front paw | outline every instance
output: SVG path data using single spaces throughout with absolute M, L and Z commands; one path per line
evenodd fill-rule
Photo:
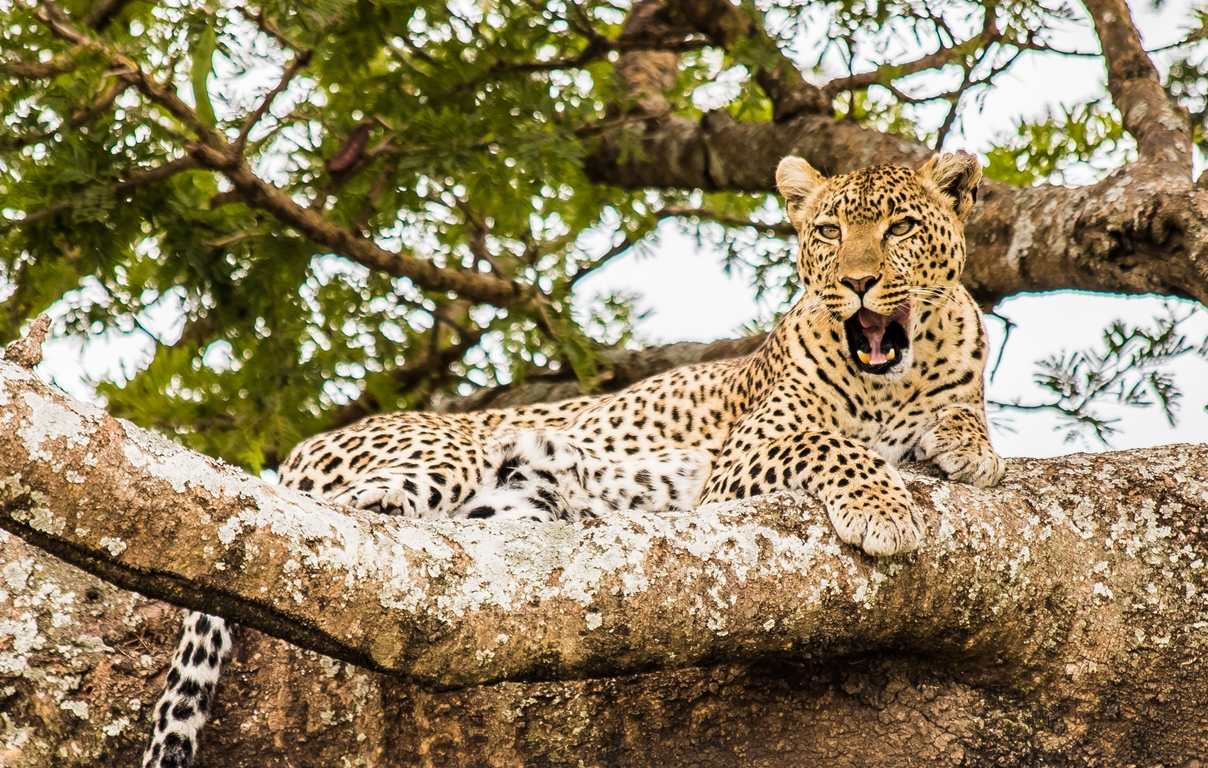
M 871 487 L 855 489 L 827 503 L 829 516 L 840 539 L 847 543 L 859 546 L 870 555 L 885 556 L 912 551 L 918 547 L 923 537 L 923 520 L 904 488 Z
M 377 485 L 356 489 L 349 499 L 340 499 L 354 508 L 387 515 L 413 518 L 418 517 L 416 503 L 416 483 L 407 479 L 406 488 L 383 485 Z
M 931 461 L 942 470 L 949 480 L 984 488 L 997 485 L 1005 474 L 1006 463 L 993 449 L 985 439 L 978 436 L 945 435 L 941 430 L 932 430 L 921 439 L 915 452 L 916 458 Z

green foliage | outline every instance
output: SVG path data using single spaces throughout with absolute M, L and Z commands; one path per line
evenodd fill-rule
M 1067 170 L 1074 164 L 1083 164 L 1100 173 L 1119 164 L 1121 153 L 1129 151 L 1132 142 L 1126 136 L 1118 113 L 1107 99 L 1060 109 L 1037 122 L 1021 121 L 1017 126 L 1015 135 L 1008 137 L 987 153 L 988 162 L 983 171 L 987 177 L 1013 185 L 1026 186 L 1045 182 L 1058 184 L 1065 183 Z
M 1194 142 L 1200 153 L 1202 159 L 1208 159 L 1208 135 L 1205 128 L 1208 123 L 1208 58 L 1203 54 L 1202 46 L 1191 47 L 1208 39 L 1208 8 L 1193 8 L 1194 22 L 1187 31 L 1183 42 L 1175 46 L 1164 84 L 1169 95 L 1189 112 Z
M 798 290 L 775 196 L 668 189 L 630 192 L 591 183 L 583 169 L 602 132 L 625 122 L 633 102 L 613 70 L 619 55 L 598 42 L 617 39 L 630 4 L 595 0 L 464 0 L 128 2 L 101 30 L 86 29 L 91 0 L 69 0 L 61 5 L 69 25 L 97 41 L 79 46 L 53 33 L 34 4 L 0 3 L 0 343 L 14 337 L 31 317 L 53 307 L 58 333 L 89 337 L 145 325 L 159 309 L 180 315 L 181 334 L 159 330 L 152 361 L 128 381 L 98 386 L 110 411 L 175 435 L 192 447 L 253 469 L 273 466 L 300 437 L 339 422 L 340 407 L 361 396 L 382 409 L 426 407 L 433 397 L 512 380 L 533 369 L 570 367 L 589 385 L 599 373 L 601 345 L 638 345 L 636 297 L 624 294 L 576 304 L 576 282 L 626 249 L 597 247 L 602 242 L 646 246 L 669 217 L 724 252 L 725 266 L 752 271 L 758 291 L 779 308 Z M 864 71 L 900 57 L 904 44 L 954 51 L 938 73 L 946 86 L 923 94 L 899 64 L 879 72 L 876 85 L 837 95 L 839 114 L 867 125 L 929 141 L 939 135 L 918 111 L 933 99 L 955 105 L 1067 13 L 1063 6 L 1028 0 L 990 6 L 956 0 L 934 7 L 901 0 L 845 0 L 807 7 L 785 1 L 772 6 L 741 5 L 766 28 L 723 51 L 698 35 L 687 35 L 678 78 L 665 96 L 679 118 L 721 108 L 740 120 L 770 120 L 773 110 L 751 74 L 778 61 L 778 45 L 820 73 L 837 49 L 849 68 Z M 210 129 L 230 143 L 246 132 L 243 154 L 251 168 L 290 199 L 359 237 L 439 267 L 506 278 L 525 288 L 535 300 L 494 307 L 351 264 L 237 195 L 222 172 L 186 166 Z M 993 175 L 1021 184 L 1055 176 L 1070 163 L 1100 156 L 1121 140 L 1117 121 L 1094 105 L 1027 129 L 991 157 Z M 195 120 L 185 119 L 125 78 L 131 64 L 195 109 Z M 305 50 L 308 62 L 260 114 L 255 110 Z M 1002 32 L 992 43 L 977 37 L 988 11 Z M 451 349 L 453 362 L 425 369 L 421 363 Z M 146 174 L 172 165 L 179 170 L 148 181 Z M 812 36 L 820 45 L 796 51 L 797 40 Z M 1186 89 L 1203 81 L 1188 73 Z

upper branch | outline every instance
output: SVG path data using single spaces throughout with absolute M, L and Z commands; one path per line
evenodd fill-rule
M 115 75 L 135 87 L 150 101 L 162 107 L 191 131 L 196 138 L 187 149 L 196 164 L 226 175 L 244 203 L 272 215 L 285 224 L 295 227 L 314 242 L 365 266 L 394 276 L 408 278 L 425 290 L 455 292 L 464 298 L 501 307 L 516 307 L 532 301 L 529 291 L 517 282 L 457 268 L 442 268 L 406 253 L 387 251 L 349 228 L 338 225 L 316 208 L 299 204 L 289 195 L 256 175 L 241 152 L 247 134 L 291 79 L 310 59 L 305 51 L 300 51 L 278 85 L 246 119 L 237 141 L 232 145 L 221 132 L 206 125 L 172 87 L 158 82 L 139 67 L 137 63 L 75 27 L 65 13 L 50 0 L 42 0 L 38 15 L 55 35 L 76 45 L 107 53 L 117 68 Z
M 1083 0 L 1091 16 L 1100 42 L 1108 77 L 1107 87 L 1116 106 L 1121 112 L 1125 129 L 1136 139 L 1141 158 L 1150 162 L 1168 162 L 1176 164 L 1189 175 L 1191 170 L 1191 135 L 1187 115 L 1170 101 L 1162 87 L 1157 70 L 1142 45 L 1139 34 L 1125 0 Z
M 267 93 L 260 103 L 245 119 L 233 147 L 236 152 L 242 152 L 250 133 L 272 106 L 273 101 L 288 88 L 293 79 L 308 65 L 313 55 L 313 50 L 307 49 L 297 52 L 293 60 L 283 73 L 277 85 Z
M 865 89 L 872 85 L 879 84 L 888 86 L 894 80 L 921 72 L 941 68 L 1000 40 L 1002 36 L 996 25 L 993 10 L 987 7 L 982 30 L 975 36 L 958 44 L 940 47 L 937 51 L 910 62 L 895 65 L 887 64 L 869 72 L 857 74 L 831 80 L 822 87 L 822 92 L 830 99 L 845 91 Z
M 1136 294 L 1153 293 L 1191 297 L 1208 304 L 1208 194 L 1181 176 L 1174 178 L 1161 167 L 1136 164 L 1092 186 L 1074 189 L 1050 185 L 1023 189 L 983 180 L 981 198 L 965 228 L 969 247 L 964 282 L 984 306 L 1023 291 L 1074 289 Z M 597 151 L 587 159 L 587 173 L 595 180 L 627 188 L 654 187 L 755 192 L 773 190 L 775 169 L 780 157 L 795 153 L 829 174 L 845 173 L 868 165 L 888 163 L 919 167 L 933 152 L 920 143 L 826 116 L 810 115 L 779 123 L 742 123 L 723 113 L 712 113 L 697 121 L 673 117 L 637 136 L 605 137 Z M 623 150 L 637 140 L 641 152 Z
M 675 18 L 680 18 L 698 29 L 720 47 L 730 49 L 742 41 L 753 40 L 760 42 L 766 49 L 767 57 L 774 62 L 769 66 L 758 67 L 754 73 L 755 79 L 772 103 L 774 119 L 779 122 L 803 114 L 822 114 L 831 112 L 831 96 L 805 80 L 797 66 L 769 39 L 760 25 L 743 8 L 725 0 L 667 0 L 667 6 Z

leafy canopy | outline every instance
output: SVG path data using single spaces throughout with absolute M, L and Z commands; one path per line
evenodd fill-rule
M 959 122 L 960 111 L 1023 53 L 1047 49 L 1050 30 L 1074 15 L 1070 8 L 1036 0 L 1001 3 L 847 0 L 804 7 L 787 1 L 740 7 L 756 23 L 742 35 L 695 28 L 671 13 L 659 38 L 626 33 L 630 4 L 595 0 L 415 0 L 284 2 L 70 0 L 65 4 L 0 3 L 0 341 L 14 337 L 31 317 L 56 305 L 60 334 L 147 333 L 155 339 L 155 358 L 128 380 L 98 384 L 111 412 L 171 433 L 198 449 L 256 470 L 273 465 L 299 437 L 373 410 L 431 406 L 441 395 L 520 379 L 534 371 L 570 368 L 589 386 L 598 372 L 600 345 L 634 342 L 634 296 L 578 297 L 576 281 L 629 248 L 651 242 L 660 221 L 671 218 L 727 251 L 727 263 L 752 265 L 760 284 L 785 300 L 795 291 L 781 210 L 771 194 L 705 193 L 692 189 L 621 190 L 592 182 L 584 169 L 601 135 L 619 126 L 657 118 L 617 67 L 626 55 L 675 55 L 675 79 L 660 90 L 673 114 L 690 117 L 721 109 L 742 120 L 770 120 L 773 106 L 751 75 L 787 52 L 813 78 L 835 77 L 825 91 L 838 116 L 940 145 Z M 1061 168 L 1128 145 L 1112 108 L 1097 101 L 1019 129 L 990 154 L 989 175 L 1018 185 L 1059 178 Z M 1204 64 L 1183 56 L 1171 78 L 1172 90 L 1203 102 Z M 395 269 L 348 254 L 413 258 Z M 155 314 L 180 317 L 171 331 L 147 324 Z

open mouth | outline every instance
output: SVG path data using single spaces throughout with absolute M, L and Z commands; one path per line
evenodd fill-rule
M 886 374 L 900 363 L 909 347 L 909 339 L 905 327 L 910 315 L 910 303 L 904 303 L 890 315 L 882 315 L 865 308 L 861 309 L 844 323 L 850 355 L 860 369 L 871 374 Z

